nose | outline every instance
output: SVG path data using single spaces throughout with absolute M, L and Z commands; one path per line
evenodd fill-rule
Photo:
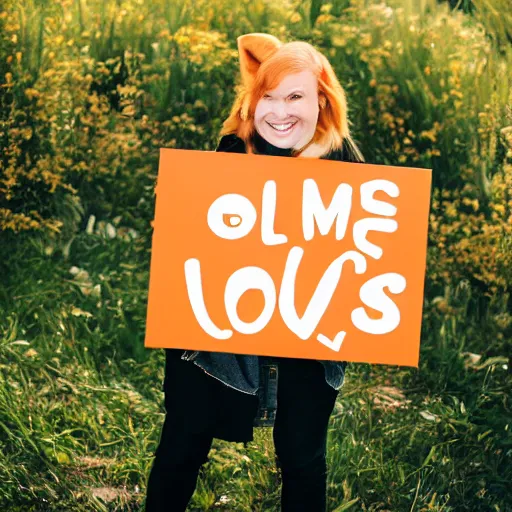
M 276 119 L 276 121 L 286 121 L 288 116 L 287 107 L 286 103 L 283 101 L 279 101 L 274 104 L 273 113 Z

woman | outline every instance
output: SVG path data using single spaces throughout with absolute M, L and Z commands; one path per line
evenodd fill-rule
M 253 425 L 274 425 L 273 434 L 277 463 L 282 475 L 282 510 L 286 512 L 321 512 L 326 510 L 326 446 L 328 422 L 338 393 L 343 383 L 346 363 L 342 362 L 256 356 L 168 349 L 166 353 L 165 402 L 167 413 L 148 483 L 146 511 L 184 511 L 194 491 L 200 467 L 207 460 L 213 438 L 246 443 L 253 440 Z M 359 162 L 364 159 L 349 134 L 345 95 L 327 59 L 306 42 L 282 43 L 272 35 L 255 33 L 238 37 L 238 44 L 242 82 L 229 117 L 224 123 L 217 151 L 264 154 L 273 156 L 318 158 Z

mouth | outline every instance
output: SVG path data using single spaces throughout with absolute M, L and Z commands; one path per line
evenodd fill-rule
M 267 122 L 267 123 L 273 130 L 281 135 L 285 135 L 291 132 L 297 121 L 296 121 L 292 123 L 278 124 L 274 124 Z

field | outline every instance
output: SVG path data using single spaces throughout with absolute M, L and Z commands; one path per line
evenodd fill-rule
M 7 512 L 143 510 L 146 482 L 163 420 L 164 351 L 143 349 L 159 147 L 214 150 L 223 120 L 228 116 L 238 81 L 237 35 L 268 31 L 284 41 L 305 39 L 327 55 L 347 93 L 352 133 L 368 162 L 434 169 L 420 363 L 419 369 L 351 363 L 329 427 L 329 511 L 500 511 L 512 511 L 512 299 L 512 6 L 508 0 L 477 0 L 448 3 L 429 0 L 343 0 L 227 1 L 186 0 L 4 0 L 0 10 L 0 509 Z M 280 492 L 270 429 L 255 429 L 255 441 L 247 446 L 216 440 L 193 497 L 189 510 L 278 511 Z

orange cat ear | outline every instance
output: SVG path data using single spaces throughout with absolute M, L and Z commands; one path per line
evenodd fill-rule
M 243 84 L 248 85 L 253 81 L 262 62 L 263 62 L 273 55 L 282 44 L 277 38 L 269 34 L 261 33 L 250 33 L 238 37 L 237 41 L 239 53 L 240 68 Z

